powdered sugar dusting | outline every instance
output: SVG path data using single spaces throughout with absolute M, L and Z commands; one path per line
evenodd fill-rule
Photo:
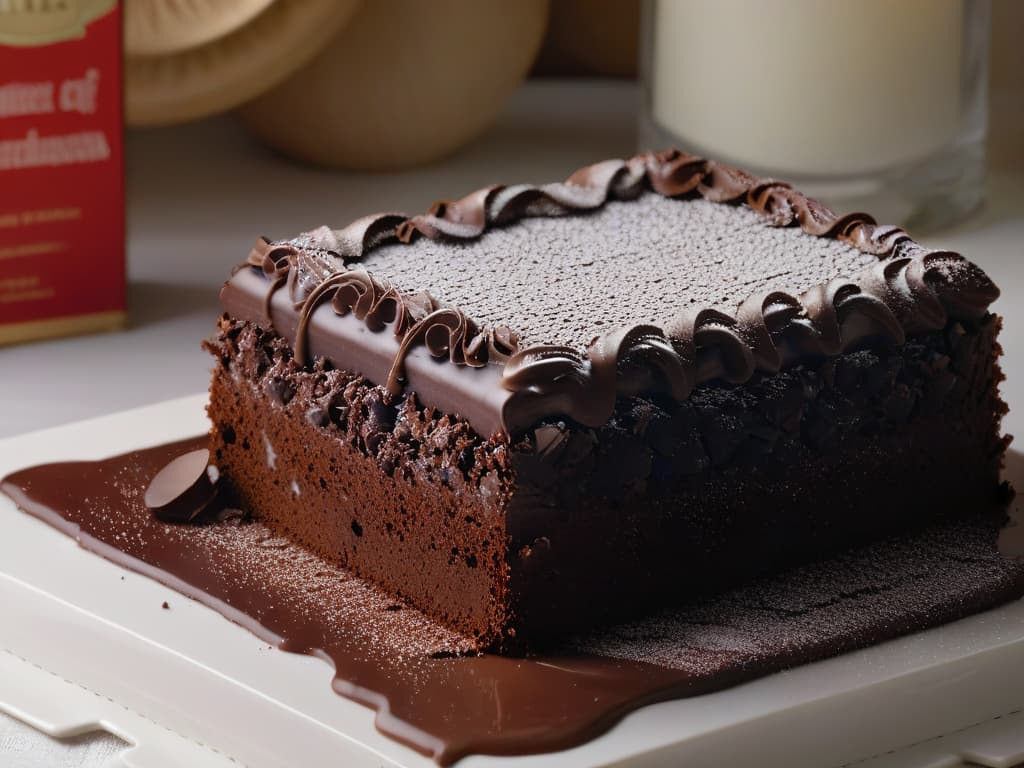
M 732 314 L 745 299 L 760 291 L 781 290 L 797 293 L 837 277 L 849 277 L 875 264 L 878 259 L 837 240 L 812 236 L 796 228 L 773 228 L 751 209 L 700 200 L 675 200 L 650 192 L 635 201 L 611 202 L 596 212 L 565 217 L 531 218 L 490 230 L 478 240 L 466 242 L 420 240 L 415 243 L 383 246 L 368 253 L 360 265 L 411 294 L 424 289 L 443 302 L 490 326 L 507 325 L 522 334 L 522 346 L 544 343 L 583 347 L 592 339 L 615 328 L 647 323 L 663 326 L 686 310 L 711 306 Z
M 348 630 L 358 626 L 359 637 L 348 637 L 369 654 L 393 654 L 397 651 L 409 658 L 428 658 L 439 654 L 460 655 L 472 652 L 472 642 L 354 575 L 325 561 L 258 522 L 246 521 L 181 530 L 181 534 L 197 538 L 196 544 L 211 553 L 210 566 L 223 579 L 251 580 L 274 597 L 268 601 L 268 611 L 275 609 L 275 603 L 286 603 L 290 611 L 306 617 L 311 625 L 322 624 Z M 247 589 L 255 585 L 239 584 Z
M 651 663 L 704 677 L 770 661 L 790 664 L 871 644 L 881 635 L 902 634 L 955 617 L 987 591 L 1009 579 L 1021 579 L 1022 564 L 999 556 L 993 548 L 994 528 L 976 521 L 941 526 L 918 536 L 890 540 L 794 570 L 773 579 L 756 582 L 715 598 L 571 640 L 568 645 L 577 651 Z

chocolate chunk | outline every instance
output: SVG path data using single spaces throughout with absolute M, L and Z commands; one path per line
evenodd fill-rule
M 198 522 L 220 511 L 216 466 L 209 464 L 210 454 L 208 449 L 198 449 L 182 455 L 171 461 L 153 477 L 145 493 L 144 500 L 146 507 L 159 519 L 165 522 L 178 523 Z

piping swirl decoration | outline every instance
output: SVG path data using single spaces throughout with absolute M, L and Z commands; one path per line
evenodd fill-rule
M 272 294 L 286 286 L 301 321 L 294 348 L 297 361 L 309 362 L 305 333 L 312 312 L 328 300 L 337 315 L 353 314 L 375 332 L 390 327 L 400 344 L 385 387 L 397 395 L 405 385 L 405 358 L 418 345 L 458 366 L 503 365 L 502 386 L 511 393 L 501 416 L 505 432 L 515 435 L 545 417 L 563 416 L 596 428 L 613 415 L 616 396 L 658 391 L 682 400 L 698 385 L 715 379 L 740 384 L 758 372 L 773 373 L 802 359 L 835 356 L 877 340 L 900 345 L 908 334 L 944 328 L 949 318 L 965 319 L 982 317 L 1000 292 L 983 271 L 956 252 L 926 250 L 898 227 L 880 226 L 863 212 L 840 216 L 781 181 L 757 178 L 742 170 L 674 150 L 599 163 L 580 169 L 560 184 L 485 187 L 455 201 L 441 200 L 425 214 L 406 218 L 396 213 L 365 217 L 338 231 L 324 227 L 283 242 L 258 241 L 246 263 L 264 273 L 270 282 L 265 306 L 268 319 Z M 518 335 L 510 328 L 483 328 L 459 309 L 442 305 L 427 293 L 405 294 L 357 266 L 367 251 L 386 243 L 410 243 L 419 238 L 462 240 L 482 237 L 488 230 L 530 217 L 570 215 L 598 209 L 608 201 L 634 199 L 648 189 L 671 198 L 701 198 L 722 204 L 744 205 L 761 215 L 769 227 L 798 227 L 809 235 L 837 239 L 878 258 L 878 263 L 856 275 L 816 286 L 797 296 L 776 290 L 749 297 L 732 315 L 710 308 L 687 312 L 659 327 L 644 324 L 618 329 L 596 339 L 587 349 L 548 345 L 520 348 Z
M 251 251 L 247 264 L 262 271 L 271 281 L 263 304 L 266 321 L 272 325 L 271 302 L 276 291 L 286 287 L 293 308 L 300 313 L 294 344 L 294 358 L 302 366 L 310 362 L 308 331 L 313 314 L 320 306 L 328 303 L 336 316 L 352 314 L 375 333 L 390 327 L 400 344 L 385 386 L 393 394 L 401 394 L 405 385 L 405 360 L 413 347 L 423 344 L 434 358 L 446 357 L 454 364 L 475 367 L 506 360 L 518 349 L 518 334 L 505 326 L 485 330 L 460 310 L 442 306 L 428 293 L 402 294 L 389 282 L 360 269 L 350 269 L 344 265 L 343 254 L 358 252 L 328 230 L 318 230 L 286 244 L 276 244 L 260 238 Z M 360 229 L 372 230 L 376 220 L 359 223 Z

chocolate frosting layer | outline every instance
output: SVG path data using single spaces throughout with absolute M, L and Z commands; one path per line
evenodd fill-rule
M 395 393 L 412 388 L 430 405 L 466 416 L 481 434 L 521 432 L 545 418 L 565 416 L 592 427 L 610 419 L 616 396 L 656 391 L 684 400 L 696 385 L 715 380 L 736 384 L 809 358 L 836 355 L 870 343 L 902 344 L 906 334 L 943 328 L 950 319 L 980 318 L 999 292 L 982 270 L 955 252 L 926 250 L 897 227 L 879 226 L 867 214 L 838 215 L 783 183 L 759 178 L 725 165 L 673 150 L 586 166 L 559 184 L 486 187 L 454 202 L 442 201 L 421 217 L 387 214 L 365 217 L 338 231 L 323 227 L 286 242 L 258 241 L 246 264 L 263 275 L 263 312 L 253 314 L 255 283 L 234 276 L 222 294 L 226 310 L 237 317 L 273 324 L 293 341 L 298 361 L 309 362 L 311 347 L 319 347 L 336 365 L 360 372 Z M 580 254 L 597 253 L 604 239 L 629 252 L 611 260 L 579 260 Z M 296 322 L 282 322 L 272 308 L 277 291 L 286 290 Z M 326 305 L 337 318 L 337 340 L 327 322 L 317 338 L 312 315 Z M 419 377 L 409 370 L 417 352 L 453 365 L 421 368 Z M 497 276 L 522 289 L 517 297 L 504 296 L 486 279 Z M 553 275 L 544 265 L 566 253 L 575 258 Z M 569 280 L 564 297 L 544 303 L 545 294 L 559 295 L 551 280 Z M 350 315 L 371 334 L 341 328 Z M 501 271 L 528 268 L 533 274 L 521 281 Z M 499 371 L 459 382 L 466 370 Z M 370 371 L 366 357 L 389 358 Z M 694 252 L 682 259 L 676 252 L 684 246 Z M 430 283 L 439 299 L 420 289 Z

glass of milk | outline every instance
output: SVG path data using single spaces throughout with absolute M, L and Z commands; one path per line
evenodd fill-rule
M 644 0 L 643 72 L 646 100 L 641 119 L 641 142 L 647 149 L 670 146 L 736 165 L 762 176 L 784 179 L 841 212 L 861 208 L 888 222 L 932 229 L 948 224 L 975 210 L 983 200 L 984 185 L 990 0 Z

